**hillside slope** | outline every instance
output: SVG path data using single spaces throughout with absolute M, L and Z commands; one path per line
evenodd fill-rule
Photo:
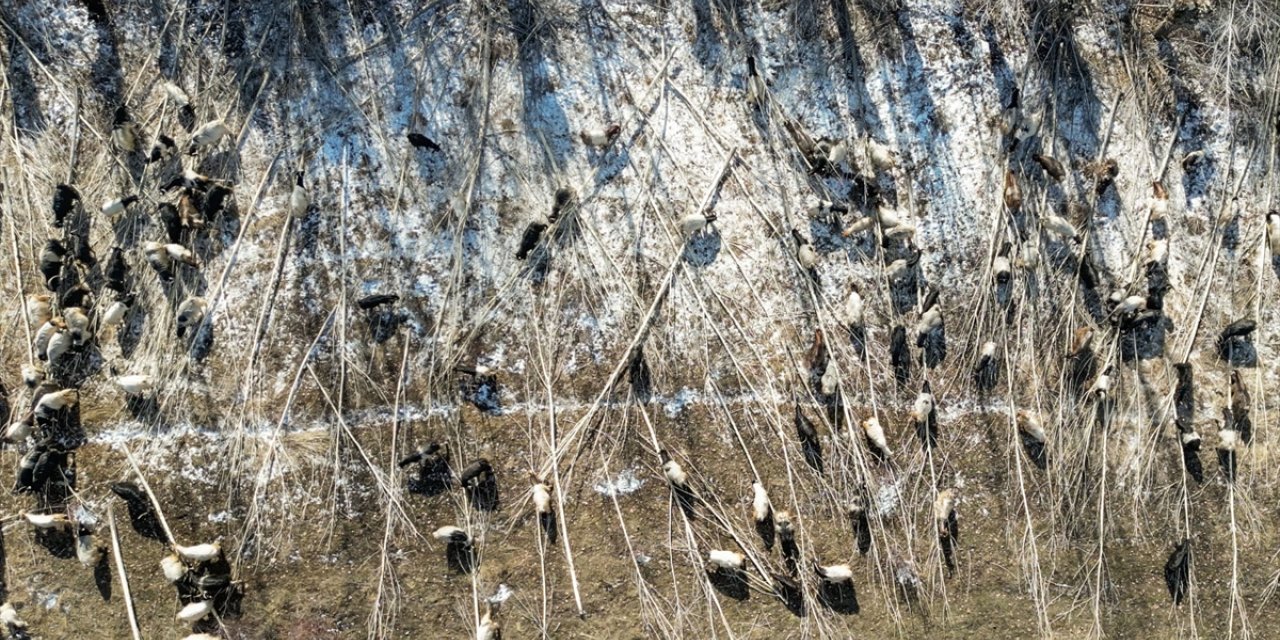
M 158 567 L 166 545 L 137 533 L 111 483 L 148 484 L 177 543 L 222 541 L 242 600 L 198 625 L 229 638 L 473 637 L 491 598 L 507 638 L 979 636 L 1265 637 L 1276 624 L 1277 410 L 1280 262 L 1267 248 L 1265 212 L 1275 208 L 1280 59 L 1271 43 L 1280 5 L 1252 0 L 1230 6 L 906 1 L 620 3 L 506 2 L 119 2 L 1 2 L 5 75 L 0 156 L 0 377 L 17 421 L 33 407 L 20 375 L 40 328 L 23 313 L 24 297 L 45 292 L 40 257 L 48 239 L 86 238 L 98 262 L 63 269 L 59 295 L 82 280 L 96 323 L 116 299 L 106 271 L 113 246 L 127 259 L 131 312 L 49 368 L 53 388 L 76 387 L 85 440 L 63 468 L 75 470 L 75 492 L 15 493 L 4 498 L 7 593 L 33 637 L 129 637 L 114 550 L 105 584 L 46 532 L 37 535 L 18 512 L 67 513 L 108 542 L 111 512 L 143 637 L 183 637 L 176 597 Z M 162 187 L 186 168 L 228 185 L 229 201 L 172 238 L 196 256 L 166 283 L 144 258 L 145 242 L 170 242 L 158 207 L 182 197 Z M 442 444 L 454 473 L 483 457 L 496 469 L 490 495 L 421 483 L 396 462 L 431 441 Z M 750 519 L 753 481 L 794 518 L 798 556 L 790 568 L 777 539 L 767 548 Z M 1218 463 L 1224 407 L 1250 415 L 1253 437 L 1238 448 L 1235 483 Z M 473 572 L 452 569 L 432 531 L 447 524 L 470 530 L 478 557 Z M 186 148 L 194 126 L 221 118 L 229 134 L 209 147 L 145 161 L 160 133 Z M 1165 562 L 1185 537 L 1193 549 L 1188 597 L 1171 604 Z M 937 403 L 937 445 L 923 448 L 909 414 L 926 380 Z M 546 536 L 534 511 L 531 472 L 546 478 L 559 520 Z M 688 471 L 694 497 L 685 510 L 663 477 L 663 450 Z M 746 553 L 741 581 L 706 572 L 712 548 Z M 856 593 L 824 589 L 812 563 L 851 565 Z M 915 340 L 933 291 L 945 325 L 945 344 Z M 1149 242 L 1167 240 L 1167 291 L 1153 297 Z M 59 228 L 50 209 L 58 183 L 73 183 L 82 199 Z M 1175 362 L 1194 371 L 1192 412 L 1177 416 Z M 1077 330 L 1092 330 L 1092 369 L 1073 381 Z M 138 130 L 135 153 L 111 142 L 119 105 Z M 1202 437 L 1202 479 L 1184 465 L 1182 428 Z M 934 503 L 953 494 L 959 531 L 940 538 Z M 15 476 L 45 430 L 0 452 Z M 176 316 L 189 297 L 205 301 L 205 315 L 180 337 Z M 1044 454 L 1019 431 L 1018 411 L 1041 416 Z M 111 378 L 148 374 L 156 391 L 129 398 Z M 1256 323 L 1251 336 L 1220 349 L 1219 333 L 1239 319 Z M 890 454 L 879 456 L 859 425 L 876 416 Z M 1128 316 L 1110 311 L 1117 290 L 1151 308 Z M 802 607 L 774 597 L 788 573 L 800 582 Z M 516 256 L 529 224 L 550 223 L 525 260 Z M 297 172 L 311 204 L 300 217 L 288 214 Z M 850 331 L 850 287 L 864 299 L 864 328 Z M 586 144 L 582 133 L 617 124 L 618 135 L 601 147 Z M 113 221 L 101 204 L 133 193 L 140 198 Z M 976 372 L 989 342 L 994 384 L 980 390 Z M 685 239 L 680 222 L 695 212 L 716 220 Z M 847 146 L 848 158 L 829 167 L 817 144 Z M 797 437 L 797 411 L 816 424 L 816 442 Z M 905 364 L 890 352 L 899 325 L 910 353 Z M 861 541 L 848 508 L 858 503 L 868 516 Z M 801 265 L 796 235 L 814 249 L 814 268 Z M 1053 179 L 1037 154 L 1060 160 L 1065 175 Z M 1052 232 L 1051 214 L 1066 220 L 1078 238 Z M 380 293 L 399 298 L 370 310 L 358 303 Z M 1087 393 L 1111 366 L 1109 391 Z M 1005 241 L 1010 279 L 997 280 Z M 183 88 L 192 114 L 163 85 Z M 455 369 L 489 368 L 495 381 Z M 439 148 L 411 146 L 411 131 Z

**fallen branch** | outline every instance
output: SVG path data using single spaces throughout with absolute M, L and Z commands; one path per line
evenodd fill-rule
M 109 502 L 107 511 L 109 527 L 112 541 L 112 552 L 121 584 L 123 596 L 132 636 L 136 640 L 142 640 L 139 626 L 134 608 L 125 565 L 121 553 L 121 549 L 112 506 Z

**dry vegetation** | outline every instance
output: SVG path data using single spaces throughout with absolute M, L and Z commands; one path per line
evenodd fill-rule
M 1280 114 L 1280 2 L 1147 3 L 860 1 L 604 3 L 533 0 L 406 2 L 96 2 L 0 3 L 0 129 L 0 380 L 19 419 L 32 405 L 18 372 L 34 355 L 23 298 L 43 291 L 38 265 L 45 240 L 60 236 L 49 207 L 57 183 L 75 184 L 98 265 L 80 270 L 102 313 L 116 295 L 105 289 L 102 263 L 114 245 L 128 250 L 136 304 L 122 327 L 107 329 L 54 373 L 60 385 L 77 385 L 88 442 L 74 453 L 75 494 L 52 504 L 18 493 L 3 501 L 7 594 L 33 637 L 125 638 L 183 637 L 173 590 L 157 570 L 166 545 L 136 534 L 110 483 L 145 480 L 178 543 L 223 540 L 245 596 L 239 611 L 207 624 L 225 638 L 473 637 L 494 594 L 505 637 L 683 638 L 844 637 L 1267 637 L 1278 626 L 1277 421 L 1280 261 L 1267 250 L 1263 214 L 1277 205 Z M 156 215 L 163 183 L 183 165 L 234 184 L 233 204 L 185 241 L 203 263 L 162 284 L 138 247 L 166 234 Z M 444 444 L 454 471 L 483 456 L 496 467 L 497 508 L 480 508 L 458 486 L 432 496 L 413 491 L 396 462 L 430 440 Z M 39 545 L 20 511 L 68 512 L 112 542 L 110 594 L 101 593 L 90 570 Z M 796 517 L 800 608 L 777 596 L 788 563 L 761 540 L 749 515 L 754 481 Z M 1147 291 L 1147 241 L 1167 236 L 1169 290 L 1161 313 L 1128 330 L 1109 318 L 1108 295 Z M 143 156 L 159 133 L 188 140 L 165 80 L 189 92 L 198 124 L 222 117 L 231 133 L 211 149 L 149 165 Z M 1254 432 L 1229 483 L 1215 455 L 1234 368 L 1247 389 Z M 1175 422 L 1175 363 L 1192 363 L 1203 479 L 1188 471 Z M 1091 327 L 1097 372 L 1115 366 L 1106 395 L 1075 390 L 1069 353 L 1078 328 Z M 946 360 L 927 368 L 913 332 L 934 289 L 945 320 Z M 872 213 L 875 191 L 917 225 L 913 240 L 883 237 L 887 224 L 845 238 L 840 230 Z M 431 531 L 452 523 L 474 536 L 477 567 L 457 572 Z M 824 601 L 813 563 L 853 565 L 856 603 Z M 908 414 L 925 379 L 938 404 L 938 445 L 922 448 Z M 1173 605 L 1163 577 L 1167 557 L 1186 538 L 1193 549 L 1187 598 Z M 575 194 L 526 262 L 513 257 L 527 224 L 547 217 L 558 188 Z M 941 490 L 955 493 L 959 532 L 949 568 L 933 507 Z M 707 572 L 712 548 L 745 553 L 743 584 L 728 584 Z M 1257 322 L 1244 357 L 1219 355 L 1218 332 L 1237 319 Z M 112 144 L 113 113 L 123 103 L 138 126 L 141 152 L 126 154 Z M 175 310 L 191 294 L 209 301 L 204 323 L 185 339 L 175 336 Z M 530 473 L 547 479 L 558 520 L 548 537 L 533 510 Z M 1048 464 L 1041 469 L 1019 429 L 1018 411 L 1042 415 Z M 689 472 L 693 501 L 684 510 L 661 471 L 664 449 Z M 1034 245 L 1041 259 L 997 287 L 998 250 L 1006 240 L 1019 260 Z M 496 372 L 496 406 L 486 405 L 457 368 L 481 365 Z M 124 398 L 112 375 L 147 373 L 159 382 L 149 402 Z M 865 350 L 852 339 L 844 302 L 854 284 L 866 302 Z M 847 141 L 851 157 L 827 176 L 806 145 Z M 910 371 L 897 383 L 889 336 L 901 324 L 910 338 Z M 874 414 L 888 433 L 889 460 L 875 456 L 858 425 Z M 821 469 L 796 434 L 796 405 L 819 430 Z M 1018 147 L 999 131 L 1015 86 L 1022 91 Z M 972 374 L 992 340 L 999 383 L 980 392 Z M 312 205 L 301 218 L 288 215 L 294 172 L 302 170 Z M 584 146 L 579 134 L 615 122 L 621 134 L 602 148 Z M 716 213 L 716 223 L 686 240 L 679 221 L 690 213 Z M 99 204 L 134 192 L 142 198 L 113 224 Z M 867 505 L 870 546 L 861 550 L 848 507 Z M 1049 213 L 1065 217 L 1082 235 L 1077 243 L 1043 229 Z M 924 251 L 904 286 L 891 273 L 913 244 Z M 801 264 L 791 230 L 813 241 L 816 278 Z M 822 199 L 850 205 L 839 224 L 810 211 Z M 750 103 L 749 54 L 764 72 L 758 105 Z M 374 293 L 398 294 L 396 303 L 367 312 L 356 301 Z M 1032 155 L 1060 159 L 1066 178 L 1052 181 Z M 32 441 L 0 451 L 15 474 Z M 411 148 L 406 132 L 429 134 L 441 151 Z M 1169 192 L 1167 215 L 1152 206 L 1153 181 Z M 1114 185 L 1096 188 L 1107 159 L 1118 163 Z M 642 481 L 626 493 L 601 490 L 621 477 Z M 893 160 L 877 163 L 873 139 Z

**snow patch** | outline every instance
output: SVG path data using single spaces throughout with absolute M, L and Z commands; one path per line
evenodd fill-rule
M 634 470 L 630 469 L 626 469 L 619 473 L 615 479 L 599 482 L 593 485 L 593 489 L 598 493 L 607 497 L 616 497 L 622 495 L 628 495 L 640 489 L 644 483 L 644 480 L 637 477 Z
M 678 392 L 664 404 L 664 408 L 666 415 L 670 418 L 674 418 L 678 415 L 689 405 L 695 403 L 701 398 L 701 394 L 696 391 L 687 388 L 683 388 Z
M 487 598 L 487 601 L 492 604 L 500 604 L 506 601 L 514 594 L 514 590 L 504 583 L 500 583 L 498 588 L 495 594 Z
M 899 503 L 900 499 L 900 489 L 899 482 L 892 483 L 882 486 L 877 493 L 876 498 L 876 502 L 877 512 L 879 516 L 884 517 L 889 516 L 895 510 Z

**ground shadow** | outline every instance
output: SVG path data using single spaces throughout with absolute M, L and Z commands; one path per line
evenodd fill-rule
M 744 571 L 738 570 L 732 570 L 720 569 L 707 571 L 708 580 L 717 591 L 730 598 L 740 601 L 746 600 L 749 596 L 749 590 Z
M 76 541 L 75 537 L 70 528 L 52 528 L 44 529 L 38 528 L 34 530 L 35 543 L 47 550 L 54 557 L 62 559 L 68 559 L 76 557 L 75 545 Z
M 1136 360 L 1147 360 L 1164 357 L 1166 346 L 1166 338 L 1168 331 L 1173 328 L 1173 321 L 1167 316 L 1162 314 L 1136 322 L 1132 325 L 1122 325 L 1119 337 L 1120 356 L 1123 362 L 1132 362 Z
M 1051 3 L 1032 13 L 1030 28 L 1030 40 L 1034 49 L 1028 61 L 1037 71 L 1029 77 L 1040 79 L 1041 87 L 1024 87 L 1023 97 L 1052 96 L 1049 106 L 1054 114 L 1054 123 L 1064 142 L 1070 146 L 1072 155 L 1079 157 L 1097 157 L 1102 135 L 1102 111 L 1091 69 L 1086 65 L 1075 36 L 1076 31 L 1074 21 L 1079 14 L 1071 5 Z M 1036 148 L 1034 141 L 1029 141 L 1027 148 Z
M 499 503 L 499 489 L 494 474 L 488 474 L 483 479 L 467 488 L 467 495 L 472 507 L 481 511 L 491 512 L 497 510 Z
M 127 313 L 123 323 L 116 328 L 116 340 L 122 355 L 126 359 L 131 358 L 141 342 L 149 312 L 146 305 L 133 304 Z
M 869 524 L 869 518 L 865 510 L 859 510 L 855 513 L 851 514 L 851 521 L 857 548 L 860 554 L 864 556 L 868 554 L 871 548 L 872 541 L 871 530 Z
M 110 561 L 108 556 L 105 552 L 99 561 L 95 566 L 93 570 L 93 574 L 94 582 L 99 594 L 105 602 L 111 601 L 113 583 L 110 565 Z
M 551 66 L 558 56 L 554 43 L 554 16 L 543 15 L 537 3 L 527 0 L 506 0 L 506 6 L 514 38 L 517 42 L 519 66 L 522 80 L 522 103 L 524 119 L 528 125 L 524 129 L 530 145 L 536 149 L 543 149 L 550 157 L 553 166 L 564 166 L 570 137 L 567 117 L 555 94 Z
M 688 239 L 684 247 L 683 258 L 690 266 L 699 267 L 706 267 L 715 261 L 721 249 L 721 237 L 719 231 L 713 227 L 702 233 L 696 234 Z
M 365 316 L 371 340 L 376 344 L 384 344 L 395 336 L 400 326 L 407 320 L 407 316 L 398 309 L 387 306 L 381 306 L 365 311 Z
M 643 347 L 640 347 L 632 358 L 628 368 L 628 379 L 631 390 L 636 399 L 642 403 L 648 402 L 652 394 L 652 377 L 650 369 L 644 354 Z
M 858 614 L 860 610 L 856 589 L 851 580 L 837 583 L 823 582 L 819 590 L 819 598 L 823 605 L 834 612 L 844 614 Z
M 824 465 L 823 450 L 820 441 L 816 439 L 811 440 L 807 439 L 801 441 L 802 450 L 806 464 L 820 474 L 824 472 Z
M 1024 451 L 1028 457 L 1037 468 L 1043 471 L 1047 468 L 1048 462 L 1046 443 L 1024 433 L 1021 437 L 1022 444 Z
M 931 369 L 937 367 L 945 360 L 947 353 L 945 325 L 941 325 L 932 329 L 918 339 L 917 345 L 921 347 L 924 366 Z
M 210 318 L 206 317 L 198 326 L 193 336 L 188 350 L 191 358 L 197 362 L 203 361 L 211 352 L 215 344 L 215 332 Z
M 151 394 L 145 395 L 134 395 L 130 394 L 125 397 L 125 407 L 127 412 L 135 419 L 145 424 L 153 424 L 157 422 L 160 417 L 160 408 L 159 403 L 155 395 Z
M 899 389 L 905 388 L 909 383 L 912 371 L 910 350 L 907 342 L 905 326 L 899 325 L 892 330 L 890 345 L 890 363 L 893 370 L 895 381 Z
M 770 575 L 773 581 L 773 592 L 789 611 L 798 618 L 806 615 L 806 610 L 802 587 L 796 580 L 784 575 L 774 573 Z
M 693 520 L 696 516 L 696 498 L 690 489 L 674 486 L 672 488 L 678 504 L 687 518 Z
M 1204 471 L 1202 462 L 1199 455 L 1200 446 L 1200 442 L 1197 438 L 1193 443 L 1185 443 L 1182 447 L 1183 464 L 1184 464 L 1188 474 L 1199 484 L 1204 484 Z
M 754 526 L 756 533 L 761 539 L 762 543 L 766 550 L 772 550 L 775 542 L 776 534 L 774 520 L 770 514 L 770 517 L 760 520 L 755 521 Z
M 14 128 L 19 135 L 36 137 L 46 129 L 46 119 L 41 105 L 37 84 L 32 72 L 33 62 L 27 50 L 12 33 L 11 33 L 5 48 L 8 53 L 7 76 L 9 91 L 9 98 L 13 106 Z M 40 55 L 43 50 L 42 39 L 27 39 L 36 55 Z
M 527 262 L 522 271 L 530 281 L 532 285 L 536 287 L 544 284 L 549 274 L 552 264 L 552 258 L 551 251 L 541 243 L 530 251 L 528 255 Z
M 547 538 L 549 543 L 553 545 L 556 543 L 558 531 L 557 530 L 557 517 L 555 511 L 550 511 L 538 515 L 539 525 L 544 534 Z
M 147 494 L 137 484 L 122 482 L 112 484 L 110 489 L 119 497 L 125 501 L 131 524 L 135 530 L 144 537 L 164 542 L 167 538 Z
M 452 484 L 452 473 L 449 467 L 447 458 L 443 456 L 429 456 L 418 468 L 417 474 L 408 478 L 407 487 L 409 492 L 428 497 L 442 494 L 448 491 Z

